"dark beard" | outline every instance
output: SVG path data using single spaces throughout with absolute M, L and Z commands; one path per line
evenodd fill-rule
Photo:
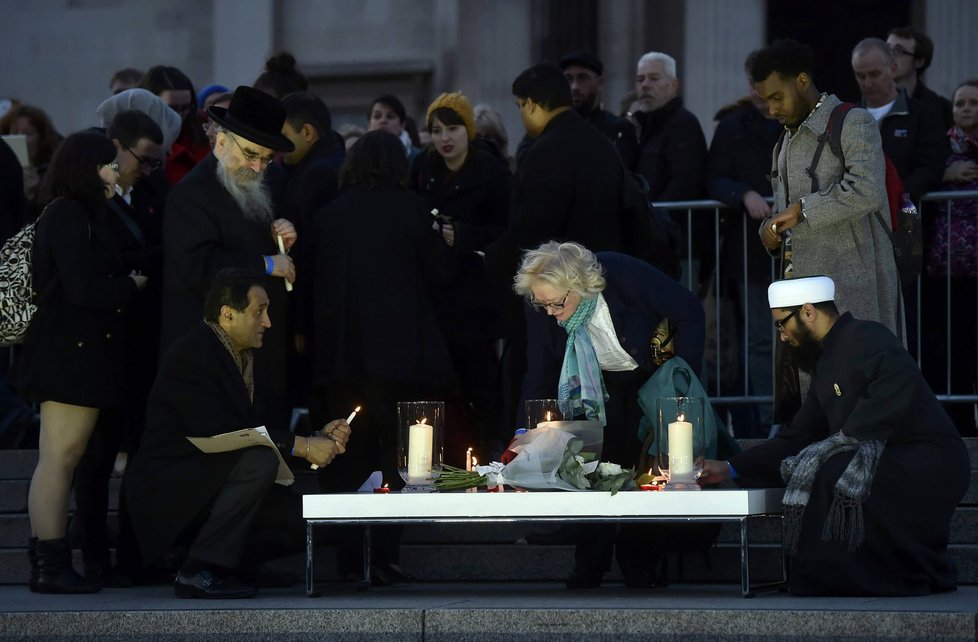
M 809 374 L 813 374 L 822 351 L 821 343 L 815 338 L 812 331 L 798 323 L 799 328 L 798 335 L 799 346 L 789 346 L 791 353 L 793 362 L 797 365 L 798 369 Z

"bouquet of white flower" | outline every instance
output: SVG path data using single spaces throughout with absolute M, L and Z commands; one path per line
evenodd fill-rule
M 486 466 L 478 466 L 471 472 L 444 465 L 441 475 L 435 482 L 436 488 L 443 491 L 480 487 L 493 488 L 502 484 L 520 488 L 547 490 L 601 490 L 615 492 L 631 485 L 634 469 L 623 470 L 619 464 L 599 463 L 602 441 L 603 427 L 596 421 L 563 421 L 536 428 L 516 437 L 508 449 L 517 454 L 509 463 L 493 462 Z

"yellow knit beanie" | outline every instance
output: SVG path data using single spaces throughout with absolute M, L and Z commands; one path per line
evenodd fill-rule
M 473 111 L 470 101 L 460 92 L 454 92 L 452 93 L 442 93 L 432 102 L 427 111 L 426 120 L 426 126 L 430 131 L 433 112 L 440 108 L 444 108 L 452 110 L 460 116 L 466 128 L 469 141 L 475 139 L 475 132 Z

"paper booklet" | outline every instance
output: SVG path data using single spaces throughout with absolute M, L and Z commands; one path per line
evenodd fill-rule
M 279 450 L 271 439 L 267 430 L 264 426 L 239 430 L 207 437 L 186 437 L 203 453 L 218 453 L 234 451 L 254 446 L 265 446 L 271 448 L 277 455 L 279 462 L 279 467 L 276 482 L 286 486 L 292 485 L 295 480 L 294 476 L 282 456 Z

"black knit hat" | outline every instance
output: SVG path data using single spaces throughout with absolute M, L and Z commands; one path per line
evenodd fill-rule
M 560 60 L 559 67 L 564 72 L 568 66 L 577 65 L 592 70 L 600 77 L 603 73 L 603 64 L 596 56 L 589 52 L 585 51 L 578 51 L 565 56 Z
M 294 150 L 294 145 L 289 139 L 282 135 L 281 131 L 286 119 L 286 111 L 279 99 L 249 86 L 240 86 L 235 89 L 231 102 L 227 108 L 213 106 L 208 109 L 209 117 L 222 127 L 239 136 L 258 145 L 277 151 L 290 152 Z

